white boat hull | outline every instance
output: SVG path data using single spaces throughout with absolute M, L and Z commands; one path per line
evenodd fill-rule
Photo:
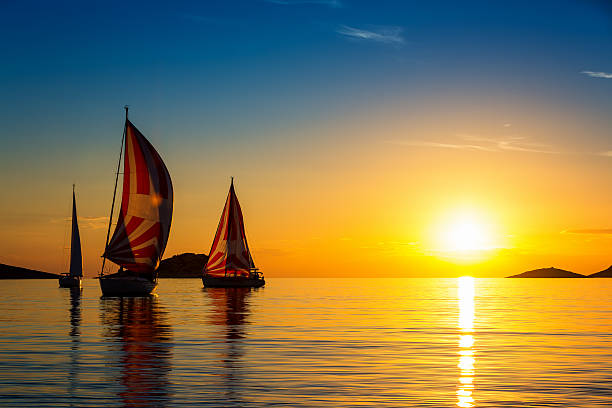
M 134 276 L 122 276 L 120 277 L 100 277 L 99 280 L 103 296 L 114 297 L 137 296 L 148 296 L 157 288 L 157 280 L 152 281 L 145 278 Z

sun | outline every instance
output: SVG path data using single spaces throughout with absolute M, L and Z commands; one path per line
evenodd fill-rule
M 447 225 L 442 235 L 443 248 L 449 251 L 469 251 L 487 249 L 490 245 L 490 238 L 485 226 L 477 220 L 470 218 L 460 218 Z
M 497 246 L 495 240 L 490 223 L 482 216 L 476 212 L 459 211 L 448 217 L 439 225 L 437 235 L 438 247 L 441 252 L 448 253 L 470 253 L 489 250 L 493 249 Z

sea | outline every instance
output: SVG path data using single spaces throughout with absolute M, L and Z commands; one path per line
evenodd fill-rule
M 266 287 L 254 290 L 204 289 L 199 279 L 162 279 L 155 296 L 143 298 L 102 298 L 97 279 L 85 279 L 82 291 L 59 288 L 55 280 L 0 280 L 0 406 L 13 407 L 455 407 L 612 407 L 612 279 L 491 279 L 463 277 L 448 279 L 268 279 Z

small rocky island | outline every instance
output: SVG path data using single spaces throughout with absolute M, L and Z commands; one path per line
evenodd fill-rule
M 508 276 L 508 278 L 583 278 L 587 277 L 581 274 L 553 267 L 547 268 L 542 268 L 529 271 L 518 274 L 512 276 Z
M 208 256 L 204 254 L 186 253 L 174 256 L 173 257 L 162 260 L 157 270 L 159 278 L 201 278 L 203 270 L 208 260 Z
M 602 271 L 589 275 L 587 276 L 590 278 L 612 278 L 612 266 L 611 266 L 606 269 Z
M 51 273 L 28 269 L 4 264 L 0 264 L 0 279 L 58 279 L 59 275 Z

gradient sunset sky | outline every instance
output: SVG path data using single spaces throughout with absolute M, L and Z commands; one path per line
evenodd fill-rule
M 232 176 L 244 213 L 248 238 L 256 264 L 269 276 L 501 276 L 550 265 L 590 274 L 612 265 L 612 8 L 607 1 L 428 1 L 280 0 L 177 2 L 36 2 L 8 0 L 0 4 L 0 93 L 0 174 L 3 191 L 0 206 L 0 262 L 59 273 L 66 269 L 72 186 L 75 182 L 86 277 L 99 273 L 123 125 L 123 105 L 130 104 L 130 119 L 160 152 L 172 176 L 175 192 L 173 223 L 165 257 L 185 252 L 208 253 Z M 476 230 L 476 237 L 451 237 L 463 225 Z

